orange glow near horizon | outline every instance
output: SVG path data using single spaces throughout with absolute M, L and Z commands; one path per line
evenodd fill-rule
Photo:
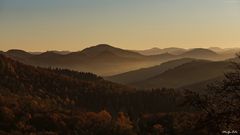
M 25 0 L 20 1 L 14 0 L 10 1 L 4 0 L 0 3 L 0 17 L 2 18 L 0 22 L 0 50 L 19 49 L 30 51 L 63 50 L 77 51 L 90 46 L 105 43 L 116 47 L 128 49 L 148 49 L 154 47 L 162 48 L 171 47 L 177 47 L 188 48 L 201 47 L 205 48 L 214 46 L 225 48 L 236 47 L 240 47 L 240 2 L 237 0 L 212 0 L 192 1 L 188 0 L 169 2 L 162 0 L 149 0 L 151 1 L 138 0 L 126 1 L 128 0 L 116 1 L 104 0 L 100 2 L 95 0 L 82 0 L 78 1 L 72 0 L 68 2 L 61 0 L 54 0 L 50 2 L 46 0 L 40 2 Z

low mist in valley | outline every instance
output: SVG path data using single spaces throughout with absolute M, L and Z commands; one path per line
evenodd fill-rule
M 240 0 L 235 0 L 0 0 L 0 131 L 0 135 L 225 135 L 240 135 L 240 19 Z

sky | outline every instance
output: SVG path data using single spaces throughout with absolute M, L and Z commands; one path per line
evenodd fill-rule
M 22 49 L 30 51 L 63 50 L 67 50 L 74 51 L 83 49 L 83 48 L 103 43 L 112 45 L 120 48 L 131 49 L 145 49 L 155 47 L 163 48 L 170 47 L 192 48 L 197 47 L 211 47 L 216 46 L 224 48 L 235 47 L 240 47 L 240 0 L 0 0 L 0 50 L 5 51 L 9 49 Z

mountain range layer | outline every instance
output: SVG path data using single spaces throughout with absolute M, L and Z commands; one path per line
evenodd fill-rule
M 210 60 L 223 60 L 228 59 L 234 57 L 236 51 L 230 50 L 225 51 L 217 49 L 209 49 L 197 48 L 188 50 L 179 48 L 172 48 L 160 49 L 160 52 L 156 53 L 150 53 L 147 55 L 138 51 L 134 51 L 113 47 L 109 45 L 103 44 L 98 45 L 84 49 L 81 51 L 74 52 L 62 51 L 49 51 L 41 53 L 39 52 L 28 52 L 21 50 L 10 50 L 6 52 L 1 52 L 1 53 L 13 58 L 26 64 L 37 66 L 46 67 L 53 67 L 66 68 L 79 71 L 86 72 L 91 72 L 103 76 L 109 76 L 130 71 L 149 67 L 160 64 L 167 61 L 185 58 L 203 59 Z M 159 49 L 155 48 L 155 51 Z

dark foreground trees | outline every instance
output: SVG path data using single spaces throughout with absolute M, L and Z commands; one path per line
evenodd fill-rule
M 205 94 L 200 94 L 189 91 L 185 93 L 186 103 L 192 105 L 189 107 L 181 107 L 177 106 L 183 99 L 182 93 L 169 89 L 162 89 L 143 91 L 108 82 L 101 78 L 89 73 L 81 73 L 73 71 L 58 69 L 47 69 L 28 66 L 4 57 L 0 55 L 0 134 L 14 134 L 18 135 L 25 134 L 53 135 L 57 134 L 64 135 L 192 135 L 219 134 L 223 131 L 239 130 L 239 111 L 240 63 L 234 63 L 234 70 L 226 74 L 226 78 L 221 82 L 209 86 Z
M 234 69 L 230 72 L 225 74 L 225 78 L 223 81 L 213 84 L 209 85 L 206 91 L 206 93 L 202 94 L 194 93 L 196 92 L 187 91 L 186 94 L 187 103 L 193 106 L 204 113 L 202 114 L 201 118 L 197 123 L 195 130 L 201 130 L 206 132 L 204 133 L 213 134 L 222 134 L 227 132 L 229 133 L 233 133 L 240 132 L 240 63 L 239 61 L 235 62 L 232 62 L 232 67 L 230 68 Z M 240 56 L 238 56 L 238 57 L 240 61 Z
M 130 135 L 155 132 L 153 133 L 169 132 L 170 128 L 166 123 L 173 124 L 172 120 L 165 116 L 153 117 L 149 117 L 149 120 L 140 120 L 144 114 L 151 113 L 176 111 L 177 107 L 175 103 L 176 96 L 173 90 L 167 89 L 163 89 L 148 91 L 139 91 L 133 88 L 109 82 L 90 73 L 82 73 L 68 70 L 56 69 L 49 69 L 29 66 L 18 62 L 4 56 L 0 55 L 0 134 L 38 134 L 89 135 Z

